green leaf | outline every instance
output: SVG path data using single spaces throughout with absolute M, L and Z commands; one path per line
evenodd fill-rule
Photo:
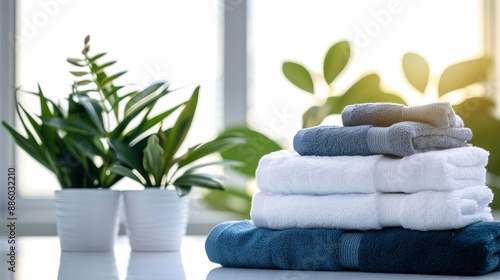
M 87 85 L 93 82 L 89 80 L 82 80 L 80 81 L 79 81 L 75 84 L 79 85 L 84 86 L 82 85 Z
M 223 185 L 218 181 L 212 178 L 207 175 L 198 174 L 194 174 L 190 173 L 191 174 L 184 174 L 175 180 L 173 184 L 174 186 L 185 187 L 194 187 L 192 186 L 214 189 L 223 189 Z
M 132 179 L 143 185 L 144 185 L 145 180 L 142 178 L 138 176 L 130 169 L 126 167 L 119 165 L 112 165 L 109 170 L 113 173 Z
M 331 84 L 334 80 L 342 71 L 345 67 L 350 57 L 350 46 L 348 42 L 342 41 L 332 46 L 328 51 L 325 57 L 324 62 L 324 77 L 327 84 Z
M 292 62 L 283 62 L 283 72 L 286 78 L 296 86 L 305 91 L 310 93 L 314 93 L 314 86 L 311 74 L 308 71 L 305 67 L 299 64 Z
M 90 35 L 87 35 L 84 39 L 84 44 L 87 45 L 89 43 L 90 39 Z
M 92 69 L 92 70 L 95 74 L 99 74 L 100 73 L 106 68 L 116 63 L 116 61 L 112 61 L 105 63 Z
M 439 81 L 438 90 L 439 96 L 442 96 L 447 93 L 455 90 L 463 88 L 474 83 L 482 81 L 486 79 L 492 63 L 491 59 L 485 57 L 477 59 L 462 62 L 452 65 L 445 69 L 442 74 Z
M 103 88 L 113 82 L 113 81 L 126 73 L 127 73 L 127 71 L 124 71 L 117 73 L 111 76 L 107 77 L 104 79 L 102 81 L 100 85 L 101 88 Z
M 246 139 L 246 143 L 238 145 L 220 152 L 222 158 L 227 160 L 240 161 L 244 165 L 231 168 L 250 177 L 254 177 L 258 163 L 261 157 L 274 151 L 282 150 L 283 148 L 278 144 L 264 135 L 258 132 L 245 127 L 235 127 L 226 130 L 221 133 L 219 137 L 223 137 L 226 135 L 242 134 Z
M 52 171 L 53 171 L 52 167 L 49 165 L 47 161 L 42 154 L 41 155 L 37 149 L 38 143 L 33 142 L 29 141 L 20 134 L 13 128 L 6 123 L 7 122 L 2 121 L 3 126 L 6 128 L 13 138 L 16 144 L 26 152 L 34 159 L 36 160 L 48 169 Z
M 185 104 L 183 103 L 180 104 L 170 109 L 153 117 L 149 119 L 145 118 L 137 127 L 131 130 L 126 134 L 125 138 L 127 142 L 131 142 L 133 141 L 147 131 L 164 120 L 171 114 L 183 105 Z
M 402 64 L 404 73 L 409 83 L 415 88 L 422 93 L 424 93 L 429 79 L 429 67 L 427 63 L 424 58 L 423 58 L 417 54 L 413 53 L 408 53 L 403 56 Z
M 77 119 L 52 118 L 42 118 L 42 123 L 48 126 L 65 131 L 72 132 L 79 134 L 86 135 L 99 135 L 99 132 L 93 127 L 87 123 Z
M 194 91 L 190 99 L 187 101 L 185 106 L 179 115 L 175 123 L 170 132 L 168 142 L 167 140 L 165 151 L 169 156 L 173 156 L 177 151 L 183 142 L 190 128 L 195 112 L 197 106 L 198 98 L 200 87 L 198 86 Z
M 95 61 L 96 61 L 100 58 L 106 55 L 106 53 L 100 53 L 96 55 L 90 58 L 89 57 L 89 61 L 88 59 L 89 63 L 95 63 Z
M 161 186 L 161 182 L 163 177 L 163 173 L 165 162 L 163 158 L 164 154 L 163 150 L 159 144 L 159 138 L 155 135 L 151 135 L 148 139 L 147 145 L 143 152 L 144 152 L 143 161 L 144 168 L 147 172 L 153 176 L 155 186 Z
M 83 60 L 75 58 L 69 58 L 68 57 L 67 62 L 73 65 L 78 67 L 82 67 L 85 66 L 85 62 Z
M 80 71 L 70 71 L 71 74 L 77 77 L 79 77 L 84 76 L 89 74 L 88 72 Z
M 246 142 L 246 138 L 244 136 L 224 135 L 206 143 L 197 146 L 193 149 L 189 149 L 185 157 L 184 157 L 178 161 L 178 167 L 181 168 L 184 166 L 204 157 L 216 152 L 220 152 L 235 146 L 247 143 Z
M 161 92 L 153 96 L 142 102 L 131 107 L 128 112 L 125 113 L 125 117 L 121 121 L 110 134 L 110 137 L 118 138 L 126 128 L 131 121 L 135 119 L 135 117 L 141 113 L 142 111 L 150 106 L 154 105 L 157 100 L 169 93 L 168 89 L 163 89 Z
M 141 175 L 146 173 L 142 165 L 142 156 L 141 151 L 130 146 L 115 138 L 111 138 L 107 140 L 109 145 L 112 148 L 116 155 L 118 160 L 126 164 L 134 169 L 140 170 Z
M 53 156 L 57 151 L 56 143 L 55 143 L 57 136 L 55 130 L 46 126 L 42 119 L 41 129 L 39 135 L 44 146 L 43 154 L 44 152 L 47 156 L 45 157 L 50 165 L 54 167 L 55 163 L 53 160 Z M 38 86 L 38 94 L 40 102 L 41 110 L 41 114 L 42 118 L 53 118 L 54 116 L 49 107 L 49 104 L 54 104 L 54 103 L 47 101 L 39 84 Z M 58 106 L 54 105 L 52 106 L 55 108 Z
M 89 99 L 85 99 L 87 100 L 82 100 L 82 104 L 84 107 L 88 115 L 97 129 L 100 133 L 101 136 L 105 136 L 106 131 L 105 130 L 103 118 L 102 113 L 103 109 L 97 101 Z
M 127 111 L 134 105 L 147 97 L 157 91 L 161 88 L 166 85 L 168 88 L 168 83 L 163 82 L 159 82 L 151 85 L 146 88 L 138 93 L 130 99 L 127 103 L 125 107 L 125 111 Z
M 106 157 L 102 148 L 97 146 L 95 141 L 90 137 L 72 133 L 68 133 L 64 138 L 65 141 L 75 149 L 75 153 L 87 156 L 90 160 L 94 160 L 95 156 Z

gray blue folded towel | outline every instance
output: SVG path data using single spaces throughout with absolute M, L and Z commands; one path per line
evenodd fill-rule
M 346 106 L 341 114 L 344 127 L 345 126 L 371 125 L 378 126 L 389 126 L 396 123 L 406 121 L 412 121 L 430 124 L 436 127 L 463 127 L 464 124 L 461 118 L 456 115 L 449 102 L 438 102 L 425 105 L 415 106 L 405 106 L 400 104 L 390 103 L 366 103 L 350 105 Z
M 365 125 L 349 127 L 331 126 L 319 126 L 303 129 L 298 131 L 293 140 L 293 144 L 295 151 L 301 155 L 332 156 L 351 156 L 358 155 L 365 156 L 379 154 L 387 154 L 399 156 L 408 156 L 417 153 L 434 150 L 454 148 L 467 146 L 466 142 L 472 138 L 472 131 L 468 128 L 436 127 L 428 124 L 416 122 L 400 122 L 387 127 L 377 127 L 369 125 Z
M 273 230 L 255 227 L 251 221 L 231 221 L 219 224 L 211 231 L 206 240 L 205 247 L 208 258 L 212 261 L 226 267 L 298 270 L 324 270 L 329 271 L 356 270 L 370 272 L 463 275 L 478 275 L 500 270 L 500 222 L 496 221 L 476 223 L 460 229 L 440 231 L 417 231 L 398 228 L 388 228 L 363 232 L 359 231 L 347 231 L 331 229 L 299 229 Z

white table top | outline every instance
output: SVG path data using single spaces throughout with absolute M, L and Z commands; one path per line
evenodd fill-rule
M 131 252 L 127 237 L 119 237 L 113 252 L 89 253 L 61 252 L 58 237 L 19 237 L 16 241 L 17 245 L 16 258 L 16 273 L 8 272 L 5 262 L 6 258 L 6 239 L 0 239 L 2 260 L 0 275 L 0 279 L 13 280 L 24 280 L 51 279 L 66 280 L 71 279 L 102 280 L 150 280 L 161 279 L 175 280 L 179 279 L 198 280 L 202 279 L 219 280 L 234 280 L 285 279 L 289 280 L 322 279 L 461 279 L 469 278 L 474 279 L 500 279 L 500 272 L 477 277 L 438 276 L 428 275 L 413 275 L 348 272 L 292 271 L 224 268 L 209 261 L 205 253 L 204 246 L 205 236 L 186 236 L 183 242 L 181 251 L 176 253 L 155 253 Z

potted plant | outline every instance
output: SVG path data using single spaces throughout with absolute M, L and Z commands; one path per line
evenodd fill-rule
M 145 138 L 135 144 L 127 143 L 110 138 L 109 144 L 123 164 L 117 163 L 110 168 L 113 173 L 130 178 L 144 186 L 146 190 L 136 190 L 124 191 L 124 201 L 127 231 L 132 251 L 178 251 L 186 229 L 188 214 L 188 201 L 187 195 L 193 187 L 200 187 L 212 189 L 222 189 L 222 185 L 216 175 L 202 173 L 201 169 L 208 166 L 229 164 L 234 163 L 230 161 L 211 161 L 197 164 L 193 164 L 211 154 L 222 151 L 245 142 L 244 138 L 236 134 L 228 134 L 202 144 L 196 145 L 190 148 L 184 153 L 179 154 L 179 149 L 186 138 L 194 116 L 198 101 L 199 87 L 197 87 L 191 96 L 185 103 L 173 126 L 166 128 L 160 128 L 156 133 Z
M 69 58 L 68 62 L 79 69 L 71 72 L 77 79 L 71 88 L 71 92 L 67 97 L 67 106 L 62 106 L 50 99 L 46 98 L 40 87 L 33 94 L 38 97 L 40 105 L 40 115 L 29 112 L 17 101 L 17 112 L 24 132 L 19 132 L 13 127 L 4 122 L 3 124 L 15 140 L 16 144 L 56 176 L 61 188 L 55 195 L 57 218 L 57 228 L 62 250 L 112 250 L 118 229 L 118 215 L 121 192 L 108 190 L 123 177 L 110 171 L 111 166 L 120 163 L 121 156 L 117 156 L 108 144 L 109 139 L 118 142 L 130 143 L 139 140 L 161 123 L 164 118 L 182 106 L 181 104 L 151 117 L 151 113 L 157 101 L 170 92 L 168 82 L 157 82 L 140 91 L 130 91 L 123 93 L 125 87 L 114 85 L 115 80 L 126 72 L 121 72 L 108 76 L 106 70 L 117 61 L 101 62 L 106 53 L 89 55 L 91 37 L 87 36 L 84 41 L 83 58 Z
M 57 228 L 62 250 L 111 250 L 114 245 L 114 241 L 118 228 L 118 216 L 120 197 L 120 193 L 108 190 L 112 185 L 122 178 L 118 175 L 109 173 L 110 164 L 114 162 L 115 158 L 109 149 L 105 149 L 100 143 L 100 139 L 96 137 L 83 137 L 76 133 L 69 131 L 63 134 L 56 129 L 48 125 L 43 121 L 52 118 L 63 119 L 72 123 L 77 127 L 93 127 L 87 112 L 77 100 L 74 92 L 68 96 L 66 109 L 46 97 L 40 88 L 34 93 L 38 98 L 41 113 L 37 115 L 24 108 L 21 103 L 17 102 L 17 113 L 25 135 L 23 135 L 5 122 L 3 124 L 14 139 L 16 144 L 55 175 L 62 190 L 55 191 L 55 199 L 57 215 Z M 98 153 L 100 158 L 95 158 Z M 100 165 L 97 160 L 102 161 Z

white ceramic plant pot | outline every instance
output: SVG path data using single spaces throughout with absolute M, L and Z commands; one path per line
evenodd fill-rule
M 126 226 L 131 248 L 134 251 L 178 251 L 181 245 L 182 239 L 185 234 L 188 218 L 188 211 L 189 201 L 188 197 L 179 198 L 175 190 L 146 189 L 144 190 L 137 190 L 123 191 L 124 195 L 124 203 L 126 218 Z
M 116 237 L 118 233 L 119 225 L 119 215 L 121 192 L 119 191 L 96 189 L 66 189 L 55 191 L 55 200 L 57 219 L 57 229 L 62 251 L 109 251 L 113 250 Z

